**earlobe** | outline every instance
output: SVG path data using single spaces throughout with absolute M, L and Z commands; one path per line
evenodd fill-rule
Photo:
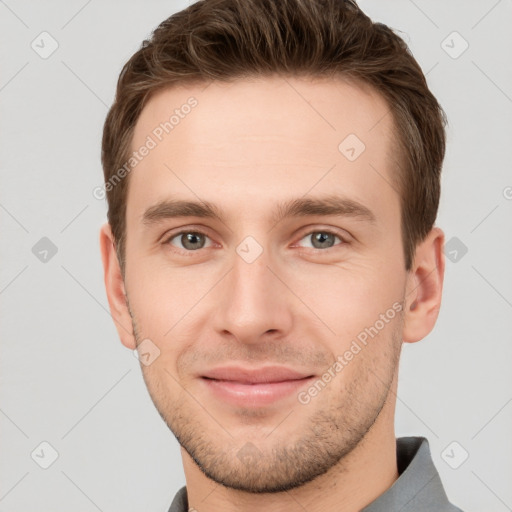
M 416 248 L 413 266 L 408 275 L 406 290 L 404 324 L 402 337 L 404 342 L 415 342 L 421 340 L 431 332 L 437 320 L 441 302 L 445 266 L 444 247 L 444 233 L 440 228 L 434 227 L 423 241 Z
M 137 348 L 133 332 L 131 319 L 126 300 L 125 287 L 116 251 L 111 228 L 109 223 L 105 223 L 100 230 L 100 247 L 104 273 L 104 281 L 111 314 L 122 343 L 128 348 L 133 349 Z

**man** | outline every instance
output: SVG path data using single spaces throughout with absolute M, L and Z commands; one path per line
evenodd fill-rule
M 173 501 L 169 512 L 197 511 L 453 511 L 431 459 L 427 439 L 419 437 L 395 439 L 394 416 L 401 343 L 422 340 L 434 327 L 440 306 L 444 271 L 443 232 L 434 226 L 440 193 L 440 175 L 445 147 L 445 114 L 428 88 L 423 73 L 402 40 L 386 26 L 373 22 L 350 0 L 204 0 L 166 19 L 126 64 L 119 79 L 116 98 L 105 122 L 102 154 L 109 211 L 100 235 L 108 301 L 123 345 L 138 352 L 145 381 L 156 408 L 181 445 L 186 482 Z

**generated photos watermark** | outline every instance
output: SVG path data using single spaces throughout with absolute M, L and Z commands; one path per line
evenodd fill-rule
M 364 328 L 352 341 L 350 346 L 342 355 L 338 355 L 335 362 L 306 390 L 300 391 L 297 396 L 299 403 L 305 405 L 310 403 L 312 399 L 318 395 L 354 358 L 357 355 L 367 346 L 370 337 L 372 340 L 393 319 L 403 308 L 403 304 L 397 301 L 389 308 L 385 312 L 380 314 L 378 319 L 369 327 Z
M 186 103 L 175 109 L 168 119 L 158 124 L 146 138 L 144 142 L 138 149 L 133 151 L 131 155 L 123 165 L 102 186 L 98 186 L 93 189 L 93 196 L 99 200 L 105 199 L 107 193 L 111 191 L 119 183 L 164 139 L 175 127 L 179 125 L 182 121 L 198 104 L 198 100 L 194 97 L 189 97 Z

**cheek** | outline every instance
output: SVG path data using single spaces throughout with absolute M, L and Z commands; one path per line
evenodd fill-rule
M 181 379 L 184 369 L 179 367 L 180 357 L 192 348 L 200 337 L 200 332 L 210 315 L 205 315 L 203 310 L 208 304 L 208 293 L 219 279 L 210 268 L 210 273 L 200 270 L 198 266 L 183 267 L 179 269 L 141 259 L 134 264 L 132 268 L 137 268 L 137 272 L 133 272 L 127 280 L 127 287 L 131 309 L 136 319 L 140 341 L 148 338 L 157 346 L 160 353 L 158 358 L 148 367 L 144 368 L 149 378 L 167 382 L 169 386 L 173 386 L 174 381 L 164 370 L 168 371 L 176 378 Z
M 158 337 L 162 336 L 194 308 L 205 294 L 213 285 L 215 276 L 196 265 L 187 267 L 173 268 L 164 262 L 149 261 L 150 258 L 134 260 L 132 268 L 137 270 L 130 274 L 127 284 L 130 300 L 130 304 L 144 327 Z
M 316 315 L 334 332 L 338 344 L 344 344 L 366 327 L 369 327 L 379 320 L 381 314 L 388 312 L 387 320 L 395 316 L 398 302 L 402 301 L 406 275 L 396 266 L 396 258 L 378 258 L 368 258 L 357 262 L 348 262 L 342 265 L 311 266 L 307 271 L 296 270 L 294 274 L 288 273 L 287 280 L 294 283 L 294 292 L 308 307 Z

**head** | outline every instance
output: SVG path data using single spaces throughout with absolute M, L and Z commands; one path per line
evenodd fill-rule
M 434 226 L 440 194 L 440 173 L 445 150 L 444 114 L 404 41 L 385 25 L 373 22 L 350 0 L 207 0 L 196 3 L 165 20 L 125 65 L 119 78 L 115 101 L 105 121 L 102 154 L 108 204 L 108 223 L 102 228 L 101 241 L 108 301 L 124 346 L 149 348 L 151 364 L 141 364 L 147 387 L 159 412 L 181 443 L 185 454 L 209 477 L 227 486 L 253 492 L 272 492 L 296 487 L 342 463 L 371 432 L 391 426 L 401 341 L 416 342 L 432 331 L 439 309 L 444 268 L 442 231 Z M 222 366 L 259 367 L 285 366 L 305 378 L 292 393 L 264 404 L 225 400 L 206 377 Z M 285 411 L 292 415 L 281 423 Z

